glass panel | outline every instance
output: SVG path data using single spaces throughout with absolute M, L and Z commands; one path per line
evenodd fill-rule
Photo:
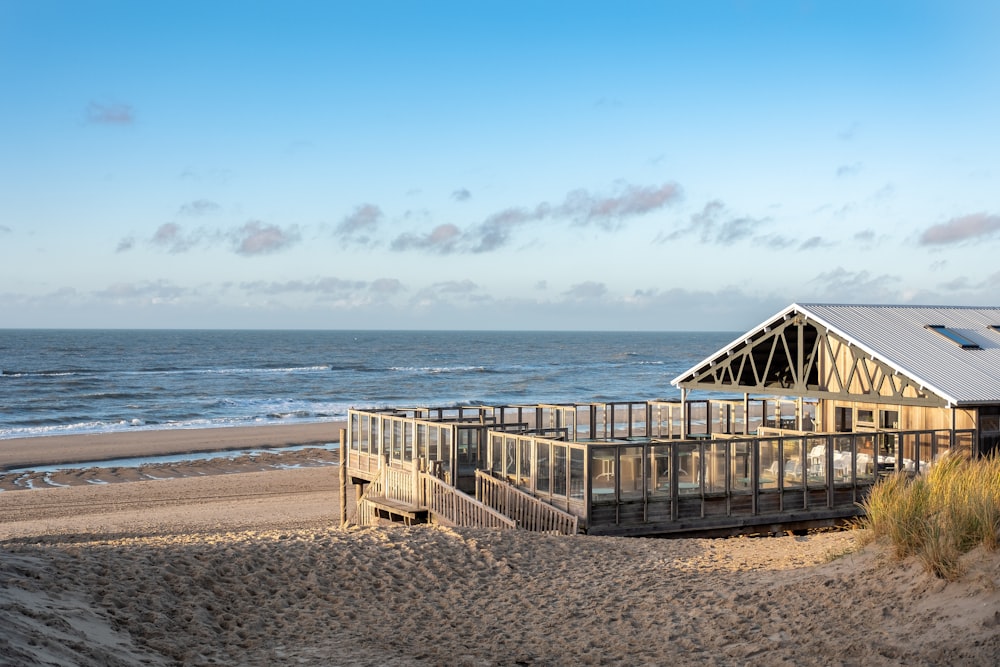
M 619 481 L 620 495 L 622 499 L 635 499 L 643 497 L 643 447 L 624 447 L 619 449 L 619 464 L 620 476 Z
M 505 436 L 504 474 L 511 483 L 516 483 L 517 443 L 517 439 L 512 436 Z
M 531 441 L 527 438 L 519 438 L 519 466 L 518 485 L 525 488 L 530 488 L 531 481 L 530 477 L 531 469 Z
M 458 460 L 460 464 L 475 464 L 475 454 L 473 444 L 475 434 L 473 429 L 463 428 L 459 427 L 457 430 L 458 444 Z
M 376 417 L 372 417 L 370 421 L 371 432 L 370 441 L 370 449 L 369 453 L 372 455 L 378 455 L 378 448 L 380 428 L 379 430 L 380 420 Z
M 536 441 L 536 488 L 539 493 L 548 493 L 551 487 L 550 483 L 551 477 L 550 444 L 546 441 Z
M 649 450 L 649 460 L 647 466 L 647 488 L 650 496 L 670 496 L 669 482 L 670 452 L 671 445 L 661 444 L 663 445 L 650 445 Z
M 897 436 L 901 442 L 902 457 L 902 470 L 912 472 L 916 472 L 916 464 L 919 459 L 919 443 L 918 434 L 914 433 L 905 433 Z
M 392 422 L 392 427 L 391 448 L 392 453 L 391 457 L 393 461 L 398 462 L 402 459 L 402 424 L 400 420 L 393 419 Z
M 391 434 L 392 430 L 391 419 L 386 418 L 381 419 L 382 443 L 379 453 L 380 458 L 388 457 L 391 451 Z
M 350 423 L 349 430 L 350 438 L 348 444 L 350 450 L 358 451 L 360 447 L 360 440 L 362 436 L 360 422 L 361 424 L 361 415 L 351 413 L 350 418 Z
M 574 447 L 570 449 L 570 497 L 574 499 L 584 499 L 584 469 L 585 453 L 583 449 L 578 447 Z
M 445 462 L 450 463 L 452 454 L 451 447 L 451 427 L 443 427 L 440 431 L 440 459 Z
M 783 483 L 785 488 L 802 486 L 804 472 L 801 449 L 802 441 L 798 439 L 790 439 L 782 442 L 782 456 L 784 476 Z
M 854 439 L 850 437 L 838 436 L 833 439 L 833 477 L 835 485 L 844 484 L 850 484 L 852 480 L 852 471 L 856 467 L 853 461 L 851 445 Z M 862 470 L 855 473 L 861 476 L 864 471 Z
M 896 434 L 888 433 L 877 433 L 875 437 L 878 459 L 878 471 L 887 472 L 895 469 L 896 461 L 898 439 Z
M 404 429 L 403 452 L 403 460 L 409 462 L 413 460 L 413 445 L 414 423 L 410 421 L 403 422 Z
M 752 482 L 751 475 L 751 456 L 750 443 L 733 441 L 727 444 L 730 447 L 731 487 L 734 493 L 750 491 Z
M 856 465 L 856 479 L 857 483 L 866 484 L 874 481 L 876 468 L 875 464 L 873 439 L 871 434 L 858 434 L 851 437 L 857 450 Z
M 416 428 L 415 454 L 417 458 L 427 460 L 428 458 L 427 454 L 428 450 L 427 443 L 427 434 L 428 428 L 426 424 L 419 423 Z
M 704 493 L 726 493 L 726 457 L 727 443 L 722 441 L 713 441 L 705 444 L 705 458 L 703 466 L 704 482 Z
M 491 471 L 498 474 L 502 474 L 503 470 L 503 463 L 504 459 L 503 452 L 503 436 L 495 434 L 491 436 L 491 450 L 490 454 L 491 462 Z
M 432 461 L 439 460 L 440 457 L 438 444 L 439 438 L 439 427 L 430 426 L 428 434 L 428 459 Z
M 678 485 L 678 494 L 683 495 L 700 494 L 701 469 L 702 461 L 699 450 L 700 446 L 695 443 L 678 443 L 677 447 L 678 457 L 678 469 L 677 473 Z
M 553 447 L 553 484 L 552 493 L 555 494 L 565 496 L 567 488 L 566 446 L 555 444 Z
M 688 422 L 689 426 L 688 431 L 689 434 L 705 434 L 708 432 L 707 411 L 707 401 L 690 401 L 688 405 Z
M 616 449 L 612 447 L 592 447 L 591 452 L 592 457 L 591 464 L 591 478 L 592 500 L 596 501 L 611 500 L 615 498 L 616 463 L 615 459 Z
M 954 449 L 955 453 L 964 458 L 971 458 L 972 453 L 973 433 L 972 431 L 955 431 L 955 438 Z
M 824 487 L 827 483 L 827 448 L 828 446 L 826 438 L 806 438 L 807 460 L 807 485 L 811 487 Z
M 779 454 L 779 444 L 777 440 L 767 439 L 759 440 L 760 453 L 759 457 L 760 473 L 760 487 L 763 489 L 776 489 L 777 487 L 782 465 Z

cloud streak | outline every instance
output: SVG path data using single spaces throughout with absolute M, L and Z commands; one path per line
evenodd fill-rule
M 270 254 L 284 250 L 300 241 L 300 233 L 298 227 L 294 225 L 284 228 L 252 219 L 239 227 L 224 231 L 199 228 L 189 232 L 176 222 L 170 222 L 160 225 L 148 240 L 148 244 L 153 248 L 173 254 L 181 254 L 203 246 L 211 246 L 220 243 L 228 243 L 236 254 L 243 256 L 252 256 Z M 134 237 L 125 237 L 119 243 L 115 252 L 125 252 L 133 249 L 136 243 Z
M 94 124 L 118 126 L 125 126 L 132 125 L 135 121 L 134 111 L 130 105 L 119 103 L 115 103 L 107 104 L 95 102 L 91 102 L 88 106 L 86 112 L 87 121 Z
M 721 200 L 711 200 L 705 204 L 701 211 L 692 214 L 688 224 L 669 233 L 658 235 L 653 243 L 662 243 L 676 240 L 689 235 L 696 235 L 702 243 L 728 246 L 743 240 L 754 238 L 758 229 L 768 222 L 768 218 L 735 217 L 730 214 Z
M 290 246 L 297 242 L 299 238 L 298 230 L 295 226 L 284 230 L 274 225 L 266 225 L 258 221 L 249 221 L 232 234 L 232 238 L 236 253 L 245 256 L 249 256 L 273 253 Z
M 954 244 L 989 237 L 1000 231 L 1000 216 L 982 212 L 954 218 L 946 222 L 931 226 L 922 233 L 919 239 L 920 245 L 934 246 Z
M 358 242 L 367 243 L 375 236 L 379 224 L 384 216 L 382 211 L 378 206 L 366 203 L 359 206 L 349 215 L 345 216 L 337 226 L 335 232 L 337 236 L 348 238 Z
M 391 249 L 397 251 L 420 250 L 442 254 L 459 253 L 485 253 L 495 251 L 509 245 L 519 229 L 533 223 L 555 221 L 564 221 L 577 226 L 594 226 L 610 231 L 619 227 L 627 220 L 655 212 L 677 201 L 681 195 L 679 186 L 674 183 L 666 183 L 656 186 L 642 186 L 626 185 L 617 194 L 602 196 L 580 189 L 569 192 L 560 203 L 541 202 L 531 207 L 510 207 L 491 214 L 480 222 L 464 230 L 453 224 L 441 224 L 425 234 L 409 232 L 397 236 L 390 244 Z

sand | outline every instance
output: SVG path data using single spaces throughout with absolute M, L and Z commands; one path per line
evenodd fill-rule
M 1000 662 L 1000 555 L 977 550 L 966 556 L 967 575 L 950 584 L 923 573 L 915 562 L 893 563 L 876 544 L 857 550 L 859 531 L 817 533 L 794 537 L 671 540 L 543 535 L 423 526 L 339 529 L 338 467 L 300 452 L 283 468 L 281 452 L 252 472 L 238 464 L 178 464 L 169 480 L 122 474 L 92 484 L 0 491 L 0 665 L 111 665 L 288 664 L 311 665 L 982 665 Z

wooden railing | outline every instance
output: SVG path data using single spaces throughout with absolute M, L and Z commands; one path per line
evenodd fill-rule
M 498 479 L 484 472 L 476 470 L 477 497 L 483 504 L 516 521 L 518 527 L 528 530 L 540 532 L 552 532 L 568 535 L 575 535 L 578 531 L 578 517 L 563 511 L 522 491 L 506 481 Z
M 377 497 L 382 495 L 384 486 L 385 469 L 382 469 L 376 478 L 369 483 L 364 493 L 356 504 L 356 524 L 360 526 L 369 526 L 374 524 L 376 516 L 375 509 L 370 503 L 365 501 L 370 497 Z
M 387 500 L 406 505 L 424 507 L 434 515 L 454 526 L 505 529 L 523 528 L 527 530 L 572 535 L 578 532 L 578 518 L 529 495 L 510 484 L 480 471 L 476 471 L 478 499 L 465 494 L 433 475 L 417 470 L 405 470 L 384 465 L 368 487 L 357 505 L 357 524 L 362 526 L 373 525 L 377 514 L 372 503 L 366 502 L 367 498 Z
M 437 478 L 421 472 L 427 508 L 435 515 L 458 527 L 477 527 L 503 529 L 514 529 L 518 526 L 514 520 L 489 507 L 483 503 L 461 492 Z

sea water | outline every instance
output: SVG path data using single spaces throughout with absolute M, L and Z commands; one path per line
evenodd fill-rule
M 576 402 L 636 401 L 678 397 L 680 393 L 669 381 L 734 339 L 737 333 L 380 331 L 0 330 L 0 439 L 47 435 L 150 429 L 212 427 L 342 420 L 351 407 L 493 405 Z

